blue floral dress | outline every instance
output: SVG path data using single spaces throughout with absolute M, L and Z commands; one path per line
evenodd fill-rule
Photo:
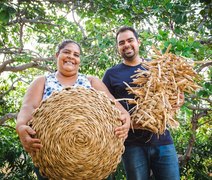
M 46 78 L 44 92 L 43 96 L 43 100 L 47 98 L 51 95 L 53 91 L 61 91 L 64 87 L 64 86 L 60 84 L 60 83 L 56 77 L 56 75 L 57 74 L 53 73 L 48 75 L 44 78 Z M 90 89 L 91 87 L 90 81 L 88 79 L 86 75 L 79 73 L 78 72 L 78 77 L 74 85 L 72 86 L 75 87 L 80 87 L 78 86 Z

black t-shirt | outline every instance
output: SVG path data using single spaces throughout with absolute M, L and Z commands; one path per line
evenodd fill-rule
M 130 86 L 134 86 L 131 84 L 132 80 L 131 76 L 135 74 L 136 69 L 141 69 L 145 70 L 145 68 L 140 65 L 140 64 L 136 66 L 129 66 L 122 63 L 121 63 L 107 70 L 103 78 L 103 81 L 109 90 L 112 95 L 117 99 L 130 98 L 134 98 L 133 94 L 128 94 L 127 89 L 126 91 L 127 85 L 124 83 L 126 83 Z M 125 142 L 125 145 L 146 145 L 148 146 L 173 144 L 173 140 L 172 139 L 169 131 L 167 129 L 163 135 L 159 135 L 151 133 L 150 131 L 138 129 L 135 129 L 134 132 L 130 129 L 128 136 L 128 137 Z M 128 112 L 133 108 L 133 105 L 128 103 L 126 100 L 121 100 L 119 101 Z

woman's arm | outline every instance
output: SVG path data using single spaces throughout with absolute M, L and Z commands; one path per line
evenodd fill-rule
M 115 129 L 115 133 L 119 138 L 123 138 L 126 139 L 128 135 L 128 133 L 130 126 L 130 116 L 129 114 L 122 105 L 118 102 L 116 102 L 116 107 L 121 111 L 121 115 L 120 120 L 122 121 L 123 125 Z M 100 79 L 96 77 L 90 76 L 88 78 L 90 82 L 92 87 L 97 90 L 105 92 L 109 98 L 113 100 L 115 99 L 111 93 L 109 91 L 105 85 Z
M 31 120 L 33 111 L 38 107 L 42 99 L 44 88 L 45 81 L 45 77 L 43 76 L 42 76 L 33 81 L 31 85 L 29 87 L 24 97 L 21 109 L 17 117 L 17 119 L 16 130 L 19 136 L 21 142 L 25 150 L 32 153 L 40 149 L 43 146 L 40 144 L 40 140 L 35 138 L 33 138 L 31 137 L 37 133 L 27 124 L 30 120 Z

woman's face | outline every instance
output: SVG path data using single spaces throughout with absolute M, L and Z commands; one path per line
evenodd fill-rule
M 68 44 L 56 54 L 57 60 L 57 68 L 59 72 L 65 76 L 70 76 L 74 75 L 78 72 L 80 63 L 80 50 L 77 44 L 71 43 Z

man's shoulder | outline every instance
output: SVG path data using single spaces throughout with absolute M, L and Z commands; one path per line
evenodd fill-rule
M 113 66 L 106 70 L 109 71 L 116 71 L 116 70 L 121 68 L 122 67 L 122 63 L 118 63 L 120 64 L 117 64 Z

